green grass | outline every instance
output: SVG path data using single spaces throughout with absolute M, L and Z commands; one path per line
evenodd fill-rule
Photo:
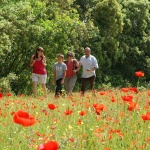
M 49 93 L 47 99 L 37 99 L 30 97 L 24 96 L 20 97 L 11 95 L 12 96 L 5 96 L 0 99 L 0 150 L 36 150 L 39 145 L 44 143 L 50 140 L 54 140 L 58 142 L 60 150 L 104 150 L 108 148 L 111 150 L 141 150 L 139 149 L 150 150 L 150 140 L 147 138 L 150 138 L 150 125 L 149 121 L 143 121 L 141 116 L 147 112 L 150 111 L 149 106 L 150 98 L 147 90 L 139 92 L 137 94 L 130 92 L 125 93 L 118 89 L 110 91 L 105 91 L 102 96 L 98 91 L 94 97 L 90 92 L 87 92 L 84 98 L 81 98 L 80 93 L 74 93 L 74 97 L 69 97 L 67 96 L 56 99 L 54 97 L 54 93 Z M 28 127 L 24 127 L 20 125 L 13 122 L 13 115 L 11 115 L 12 111 L 17 112 L 18 110 L 22 110 L 27 112 L 36 118 L 37 122 L 32 126 Z M 125 95 L 133 95 L 133 101 L 137 102 L 138 107 L 131 111 L 127 111 L 128 104 L 122 100 L 121 96 Z M 102 104 L 106 107 L 99 115 L 96 114 L 92 104 Z M 49 102 L 58 106 L 55 110 L 50 110 L 48 107 Z M 65 112 L 68 108 L 74 112 L 70 115 L 65 115 Z M 85 116 L 80 116 L 79 113 L 81 111 L 85 111 L 87 112 Z M 112 95 L 116 100 L 116 102 L 111 102 Z M 81 123 L 77 124 L 80 119 Z

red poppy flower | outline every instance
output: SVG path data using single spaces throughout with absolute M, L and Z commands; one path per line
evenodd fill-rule
M 104 110 L 105 106 L 102 104 L 93 104 L 93 107 L 96 109 Z
M 107 93 L 104 91 L 100 91 L 99 94 L 101 95 L 105 95 Z
M 21 124 L 23 126 L 30 126 L 36 123 L 36 121 L 34 117 L 29 115 L 28 113 L 21 110 L 20 110 L 14 114 L 13 121 L 18 124 Z
M 11 93 L 6 93 L 6 96 L 11 96 Z
M 76 140 L 74 138 L 70 138 L 68 139 L 70 142 L 74 142 Z
M 117 101 L 114 96 L 112 96 L 111 101 L 112 102 L 116 102 Z
M 126 92 L 130 91 L 129 90 L 128 88 L 122 88 L 121 91 Z
M 138 89 L 135 87 L 130 87 L 129 90 L 134 92 L 137 93 L 138 93 Z
M 150 120 L 150 112 L 148 112 L 144 115 L 142 115 L 142 119 L 145 120 Z
M 133 96 L 121 96 L 123 101 L 132 102 Z
M 129 102 L 129 106 L 128 106 L 127 110 L 131 111 L 136 108 L 137 104 L 136 102 Z
M 14 115 L 16 113 L 13 111 L 12 110 L 11 115 Z
M 70 115 L 74 112 L 73 111 L 68 109 L 67 111 L 66 109 L 65 113 L 64 111 L 65 115 Z
M 84 123 L 80 120 L 78 120 L 77 124 L 80 125 L 82 125 Z
M 55 110 L 53 109 L 57 108 L 57 106 L 53 104 L 48 104 L 48 108 L 51 110 Z
M 0 98 L 4 97 L 3 96 L 3 93 L 0 93 Z
M 135 75 L 138 77 L 144 77 L 144 73 L 142 71 L 138 71 L 134 73 L 136 74 Z
M 58 144 L 56 141 L 50 141 L 45 144 L 42 144 L 38 146 L 38 150 L 58 150 L 59 145 Z
M 105 107 L 103 104 L 93 104 L 93 106 L 95 110 L 95 111 L 97 114 L 98 116 L 101 112 L 102 111 L 103 111 Z
M 85 111 L 81 111 L 78 113 L 82 116 L 86 115 L 87 112 Z

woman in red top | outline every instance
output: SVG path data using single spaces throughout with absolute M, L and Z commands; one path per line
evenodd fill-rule
M 36 54 L 32 56 L 30 62 L 30 66 L 34 67 L 33 68 L 32 76 L 33 88 L 33 93 L 36 98 L 37 96 L 37 83 L 38 81 L 41 85 L 44 93 L 44 97 L 47 97 L 46 87 L 45 83 L 46 85 L 47 73 L 45 68 L 46 64 L 46 58 L 43 53 L 44 51 L 45 50 L 41 47 L 38 47 L 36 51 Z
M 68 93 L 69 94 L 71 94 L 73 90 L 73 88 L 76 82 L 77 78 L 76 72 L 79 70 L 79 62 L 75 59 L 73 59 L 74 55 L 74 53 L 72 52 L 68 52 L 67 55 L 67 60 L 63 62 L 65 63 L 67 67 L 65 80 L 64 83 L 66 90 Z

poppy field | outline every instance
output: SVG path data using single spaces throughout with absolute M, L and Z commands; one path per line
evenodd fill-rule
M 93 92 L 88 90 L 83 98 L 80 93 L 73 93 L 73 95 L 67 95 L 57 98 L 54 97 L 54 93 L 49 93 L 47 98 L 35 98 L 23 95 L 24 94 L 16 96 L 11 93 L 4 94 L 0 92 L 0 149 L 5 150 L 138 150 L 142 149 L 146 150 L 150 150 L 150 90 L 140 90 L 136 87 L 130 87 L 126 88 L 95 91 Z
M 96 150 L 102 149 L 107 150 L 122 149 L 126 150 L 139 149 L 150 149 L 150 132 L 149 130 L 150 126 L 149 122 L 150 118 L 149 108 L 150 102 L 150 91 L 142 91 L 138 92 L 136 88 L 122 88 L 121 90 L 117 89 L 105 91 L 97 91 L 95 95 L 91 93 L 87 92 L 84 98 L 81 97 L 79 93 L 75 93 L 74 96 L 68 96 L 55 99 L 53 95 L 49 93 L 49 98 L 45 99 L 42 98 L 36 99 L 22 95 L 16 97 L 10 94 L 6 96 L 1 97 L 0 102 L 0 140 L 1 142 L 0 149 L 7 150 L 12 150 L 41 149 L 40 145 L 50 141 L 54 141 L 58 144 L 58 148 L 53 149 L 71 150 L 75 149 Z

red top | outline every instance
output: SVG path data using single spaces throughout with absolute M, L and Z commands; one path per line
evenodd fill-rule
M 66 73 L 66 77 L 71 77 L 77 74 L 72 71 L 75 70 L 75 67 L 77 63 L 77 60 L 73 59 L 75 60 L 70 61 L 66 60 L 68 61 L 65 61 L 65 63 L 67 67 Z
M 42 63 L 42 59 L 40 60 L 36 60 L 34 64 L 33 65 L 33 73 L 45 75 L 47 74 L 46 71 L 46 70 L 43 64 Z

